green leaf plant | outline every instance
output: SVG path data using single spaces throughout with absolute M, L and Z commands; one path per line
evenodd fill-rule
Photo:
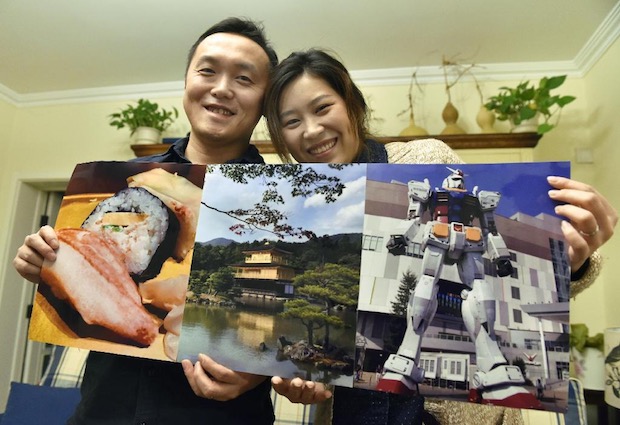
M 578 351 L 583 354 L 586 348 L 594 348 L 602 352 L 604 349 L 604 336 L 601 332 L 593 336 L 589 336 L 589 331 L 587 325 L 580 323 L 578 324 L 571 324 L 570 329 L 569 346 L 576 349 Z
M 510 120 L 513 124 L 518 125 L 523 121 L 534 118 L 538 112 L 545 121 L 538 125 L 537 132 L 542 135 L 557 126 L 562 108 L 577 99 L 573 96 L 551 95 L 551 91 L 561 86 L 566 79 L 566 75 L 550 77 L 543 77 L 539 82 L 537 87 L 529 81 L 524 81 L 513 88 L 509 87 L 500 87 L 500 93 L 489 98 L 485 106 L 489 110 L 494 112 L 499 120 L 503 121 Z M 557 112 L 558 116 L 553 124 L 550 120 Z
M 126 127 L 130 129 L 132 136 L 138 127 L 149 127 L 154 128 L 162 132 L 166 130 L 174 121 L 178 116 L 178 110 L 174 107 L 170 110 L 160 108 L 158 104 L 145 99 L 139 99 L 136 106 L 128 104 L 126 108 L 119 112 L 108 115 L 110 119 L 109 124 L 119 129 Z

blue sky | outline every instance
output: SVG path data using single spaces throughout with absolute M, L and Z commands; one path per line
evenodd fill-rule
M 396 165 L 370 164 L 368 170 L 368 179 L 387 182 L 394 180 L 405 183 L 411 180 L 423 180 L 428 178 L 432 187 L 441 187 L 442 180 L 451 173 L 446 167 L 462 169 L 465 174 L 466 189 L 471 190 L 477 185 L 480 190 L 499 191 L 503 196 L 495 213 L 508 217 L 518 211 L 534 216 L 542 212 L 553 215 L 554 204 L 549 198 L 547 193 L 551 188 L 546 180 L 546 176 L 552 175 L 570 177 L 570 164 L 566 162 L 540 162 L 535 163 L 486 164 L 430 165 Z
M 278 181 L 279 193 L 285 197 L 285 204 L 277 207 L 289 216 L 288 223 L 294 227 L 303 227 L 314 232 L 318 235 L 345 233 L 362 233 L 365 192 L 365 182 L 366 164 L 353 164 L 340 171 L 332 170 L 324 163 L 314 165 L 299 165 L 303 167 L 312 167 L 318 172 L 328 175 L 338 175 L 347 188 L 335 203 L 326 203 L 322 196 L 314 196 L 307 198 L 290 196 L 290 185 L 285 181 Z M 217 166 L 215 172 L 206 174 L 203 197 L 205 203 L 221 210 L 229 210 L 237 208 L 249 208 L 259 201 L 265 188 L 263 182 L 257 179 L 246 184 L 237 184 L 222 176 Z M 202 242 L 221 237 L 241 242 L 266 239 L 277 240 L 275 236 L 268 232 L 256 231 L 239 237 L 229 230 L 230 226 L 239 222 L 225 215 L 201 206 L 196 241 Z
M 285 204 L 277 207 L 288 215 L 290 225 L 314 231 L 318 235 L 362 232 L 365 192 L 365 175 L 371 180 L 388 182 L 395 180 L 405 183 L 410 180 L 430 180 L 431 187 L 440 187 L 443 180 L 450 172 L 445 165 L 412 165 L 378 164 L 365 164 L 352 164 L 340 171 L 332 170 L 325 164 L 304 164 L 300 167 L 311 167 L 323 174 L 339 176 L 346 188 L 341 197 L 334 203 L 326 203 L 322 196 L 302 197 L 293 198 L 290 194 L 290 185 L 285 181 L 279 181 L 279 193 L 285 197 Z M 466 188 L 471 191 L 476 185 L 481 190 L 497 191 L 503 194 L 496 213 L 508 218 L 518 211 L 534 216 L 542 212 L 553 215 L 554 203 L 548 198 L 547 191 L 551 189 L 546 180 L 547 175 L 570 176 L 570 166 L 568 162 L 542 162 L 538 163 L 492 164 L 469 164 L 447 165 L 464 171 Z M 261 180 L 257 179 L 246 184 L 237 184 L 222 176 L 217 167 L 214 172 L 206 174 L 202 201 L 221 210 L 252 207 L 260 198 L 265 188 Z M 239 222 L 223 214 L 201 206 L 196 241 L 203 242 L 220 237 L 234 240 L 238 242 L 277 238 L 269 232 L 260 231 L 238 236 L 228 229 Z

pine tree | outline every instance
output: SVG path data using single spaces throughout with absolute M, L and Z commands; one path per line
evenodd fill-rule
M 309 342 L 313 343 L 313 329 L 325 327 L 325 347 L 329 347 L 330 327 L 341 327 L 346 324 L 339 317 L 332 315 L 333 308 L 337 305 L 352 307 L 357 305 L 357 298 L 359 290 L 359 271 L 340 265 L 328 263 L 313 270 L 309 270 L 295 278 L 294 282 L 296 293 L 305 296 L 316 304 L 312 304 L 304 300 L 296 299 L 285 303 L 285 311 L 282 316 L 300 319 L 307 329 Z
M 409 300 L 413 293 L 413 291 L 417 284 L 417 277 L 411 270 L 407 270 L 403 275 L 400 281 L 401 283 L 398 289 L 396 297 L 396 301 L 392 301 L 392 313 L 398 316 L 405 317 L 407 313 L 407 307 Z

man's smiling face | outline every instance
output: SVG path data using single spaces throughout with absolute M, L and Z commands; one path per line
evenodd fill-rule
M 269 76 L 269 60 L 264 50 L 253 41 L 240 35 L 229 33 L 215 33 L 204 39 L 199 45 L 191 61 L 186 75 L 183 105 L 191 126 L 192 137 L 198 137 L 202 143 L 233 144 L 248 143 L 253 130 L 261 116 L 263 99 Z

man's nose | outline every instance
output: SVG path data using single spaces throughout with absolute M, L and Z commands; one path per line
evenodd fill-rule
M 220 97 L 218 98 L 227 97 L 232 97 L 231 82 L 229 78 L 223 76 L 216 80 L 211 90 L 211 94 L 215 97 Z

